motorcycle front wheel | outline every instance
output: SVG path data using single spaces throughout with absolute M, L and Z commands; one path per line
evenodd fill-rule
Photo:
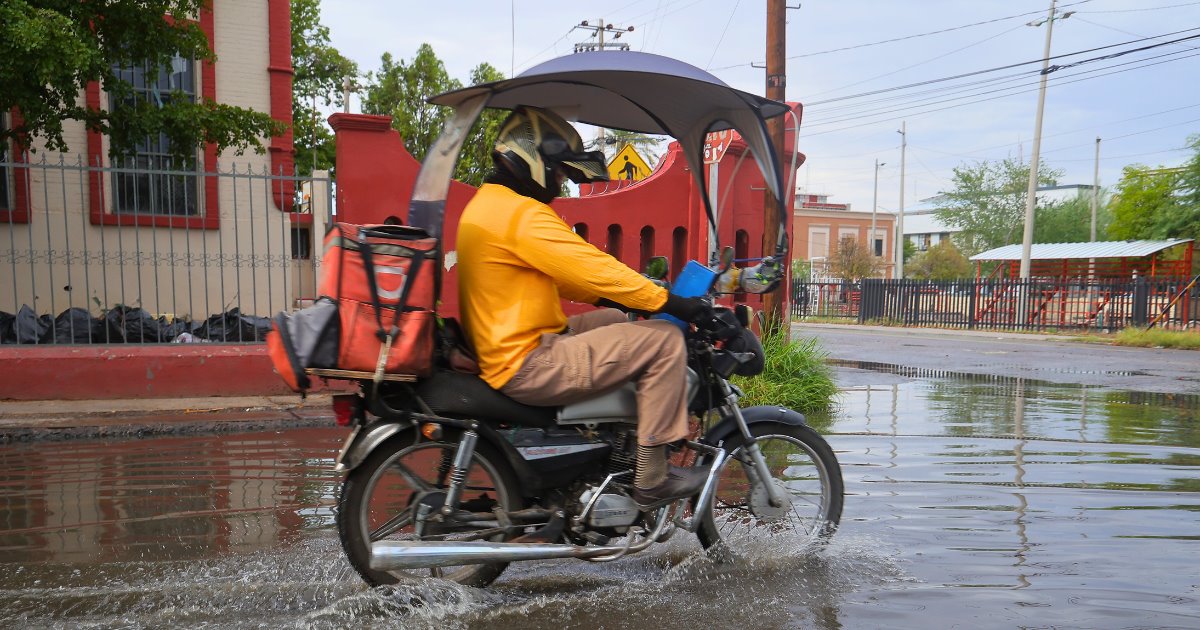
M 771 478 L 766 483 L 775 484 L 784 498 L 782 504 L 772 505 L 764 480 L 760 480 L 749 455 L 744 437 L 739 433 L 729 438 L 722 447 L 730 454 L 719 472 L 717 484 L 709 509 L 703 512 L 697 534 L 705 549 L 715 548 L 737 553 L 756 547 L 765 550 L 776 548 L 779 544 L 795 546 L 826 539 L 836 531 L 842 513 L 844 488 L 840 467 L 831 447 L 816 431 L 806 426 L 771 422 L 754 424 L 749 427 L 765 459 Z
M 429 522 L 418 535 L 416 517 L 420 506 L 427 505 L 429 513 L 436 515 L 444 500 L 457 441 L 418 441 L 415 431 L 409 430 L 392 437 L 378 447 L 357 467 L 348 474 L 341 488 L 336 521 L 342 545 L 352 566 L 371 585 L 394 584 L 406 578 L 436 577 L 475 587 L 485 586 L 497 578 L 506 567 L 506 563 L 482 564 L 398 571 L 376 571 L 369 567 L 370 543 L 382 541 L 431 540 L 484 540 L 500 543 L 514 535 L 495 531 L 495 524 L 454 525 Z M 503 458 L 481 439 L 476 446 L 459 504 L 459 509 L 477 513 L 490 513 L 496 508 L 506 511 L 518 510 L 521 499 L 517 483 Z

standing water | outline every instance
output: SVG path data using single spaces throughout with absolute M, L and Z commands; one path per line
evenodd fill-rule
M 828 547 L 818 550 L 765 541 L 760 552 L 731 565 L 716 565 L 701 555 L 693 536 L 681 534 L 659 548 L 606 565 L 563 560 L 514 565 L 489 589 L 471 589 L 432 579 L 395 587 L 368 589 L 344 561 L 332 523 L 338 483 L 332 460 L 345 434 L 341 429 L 295 429 L 249 434 L 14 444 L 0 448 L 0 618 L 2 626 L 121 626 L 489 628 L 633 627 L 856 628 L 891 627 L 1200 627 L 1200 396 L 1130 393 L 1004 378 L 920 373 L 874 365 L 861 367 L 895 372 L 844 392 L 835 415 L 812 421 L 829 438 L 843 465 L 847 495 L 841 529 Z

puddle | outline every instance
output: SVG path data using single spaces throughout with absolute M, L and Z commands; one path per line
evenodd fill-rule
M 812 421 L 825 432 L 843 464 L 847 493 L 841 530 L 825 551 L 770 546 L 738 566 L 714 566 L 699 554 L 694 537 L 682 535 L 645 554 L 602 565 L 561 560 L 513 566 L 489 589 L 471 589 L 431 579 L 379 590 L 365 587 L 344 561 L 332 522 L 339 478 L 331 468 L 345 431 L 337 428 L 298 428 L 256 433 L 10 444 L 0 450 L 0 626 L 119 626 L 484 628 L 769 627 L 1199 627 L 1200 585 L 1195 566 L 1200 518 L 1200 401 L 1197 396 L 1135 393 L 1009 377 L 961 375 L 943 371 L 856 363 L 843 366 L 884 371 L 910 379 L 896 384 L 853 387 L 843 393 L 835 413 Z

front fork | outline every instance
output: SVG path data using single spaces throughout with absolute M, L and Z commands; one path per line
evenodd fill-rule
M 765 488 L 770 506 L 777 507 L 784 505 L 784 497 L 782 491 L 776 484 L 771 482 L 772 477 L 764 456 L 760 449 L 756 439 L 751 433 L 740 408 L 737 404 L 738 397 L 732 391 L 727 398 L 727 407 L 744 439 L 745 444 L 744 449 L 748 455 L 755 473 Z

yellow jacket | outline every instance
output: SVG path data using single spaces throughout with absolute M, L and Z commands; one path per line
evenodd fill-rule
M 603 297 L 637 310 L 656 311 L 666 302 L 667 291 L 580 238 L 550 207 L 497 184 L 484 184 L 465 208 L 460 220 L 456 244 L 460 316 L 465 330 L 478 355 L 483 379 L 498 390 L 516 374 L 527 354 L 539 345 L 541 334 L 562 332 L 567 323 L 559 298 L 591 304 Z

